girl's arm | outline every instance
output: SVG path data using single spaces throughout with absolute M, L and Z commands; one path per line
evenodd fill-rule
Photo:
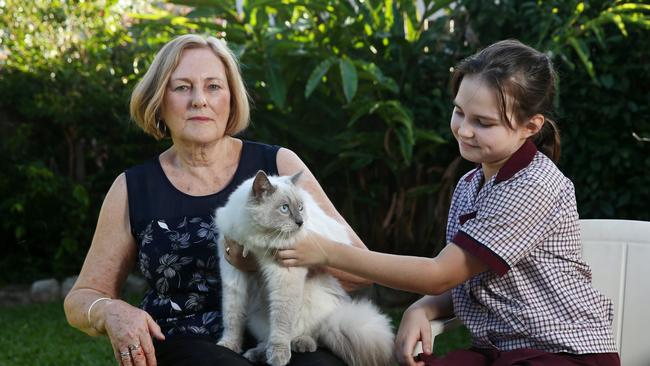
M 303 172 L 298 183 L 302 188 L 309 192 L 314 199 L 325 213 L 346 227 L 353 246 L 363 252 L 368 252 L 365 245 L 336 209 L 329 199 L 316 179 L 308 168 L 294 152 L 285 148 L 281 148 L 278 152 L 276 157 L 277 167 L 279 175 L 292 175 L 300 171 Z M 344 288 L 348 291 L 355 290 L 370 285 L 372 282 L 367 279 L 338 268 L 329 267 L 325 269 L 338 279 Z
M 389 287 L 417 293 L 439 295 L 482 272 L 489 268 L 480 260 L 455 244 L 449 243 L 440 253 L 437 257 L 429 258 L 388 254 L 361 249 L 336 242 L 315 233 L 310 233 L 305 240 L 297 244 L 295 248 L 279 251 L 277 257 L 281 264 L 288 266 L 326 265 L 356 275 Z

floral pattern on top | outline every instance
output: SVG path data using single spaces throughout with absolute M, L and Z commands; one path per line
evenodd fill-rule
M 194 335 L 209 336 L 217 339 L 221 332 L 221 317 L 220 310 L 221 293 L 216 244 L 218 234 L 211 214 L 200 217 L 163 218 L 151 220 L 137 236 L 139 248 L 137 266 L 151 288 L 145 295 L 141 305 L 159 324 L 166 336 L 185 335 Z

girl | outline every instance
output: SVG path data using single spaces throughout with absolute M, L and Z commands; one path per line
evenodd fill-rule
M 460 179 L 452 199 L 447 228 L 447 245 L 436 258 L 422 258 L 365 251 L 312 235 L 294 248 L 281 251 L 277 256 L 284 266 L 325 265 L 355 274 L 387 286 L 427 295 L 406 309 L 396 339 L 396 353 L 399 363 L 408 365 L 620 365 L 611 330 L 613 308 L 611 302 L 591 287 L 591 270 L 582 259 L 577 210 L 573 185 L 556 167 L 560 144 L 557 127 L 549 117 L 555 92 L 556 75 L 547 56 L 515 40 L 506 40 L 494 44 L 461 62 L 454 70 L 452 85 L 454 109 L 451 121 L 451 128 L 462 156 L 479 166 Z M 471 331 L 472 349 L 453 352 L 440 360 L 432 356 L 429 320 L 453 314 Z M 411 355 L 417 340 L 422 340 L 426 351 L 415 360 Z

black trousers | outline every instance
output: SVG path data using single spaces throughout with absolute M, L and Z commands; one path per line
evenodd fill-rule
M 209 338 L 193 337 L 180 337 L 178 338 L 171 338 L 162 342 L 158 341 L 154 342 L 157 362 L 158 366 L 251 366 L 252 364 L 242 356 L 224 347 L 218 346 L 215 341 Z M 319 348 L 315 352 L 301 353 L 293 353 L 290 361 L 289 366 L 345 366 L 345 363 L 329 351 L 324 349 Z

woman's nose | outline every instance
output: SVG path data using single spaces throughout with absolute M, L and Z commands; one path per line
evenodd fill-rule
M 205 107 L 207 104 L 205 96 L 202 91 L 195 89 L 192 99 L 192 107 L 195 108 Z

